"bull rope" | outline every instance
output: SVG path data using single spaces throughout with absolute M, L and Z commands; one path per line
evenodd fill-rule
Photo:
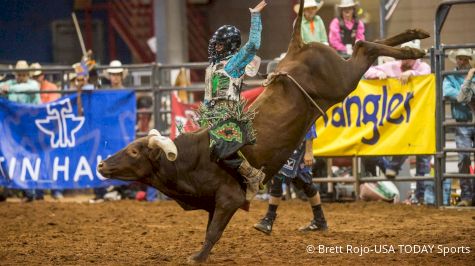
M 289 73 L 285 72 L 276 72 L 278 73 L 273 72 L 271 73 L 270 73 L 265 81 L 264 80 L 263 86 L 267 87 L 269 85 L 279 76 L 284 76 L 290 79 L 301 91 L 311 102 L 321 113 L 324 117 L 325 116 L 325 112 L 323 110 L 311 97 L 305 90 Z

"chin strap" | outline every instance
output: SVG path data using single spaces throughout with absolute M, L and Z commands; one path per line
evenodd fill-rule
M 267 87 L 269 85 L 279 76 L 284 76 L 290 79 L 301 91 L 311 102 L 321 113 L 324 117 L 325 116 L 325 112 L 323 110 L 312 98 L 305 90 L 289 73 L 285 72 L 273 72 L 269 74 L 268 73 L 267 79 L 264 81 L 263 86 Z

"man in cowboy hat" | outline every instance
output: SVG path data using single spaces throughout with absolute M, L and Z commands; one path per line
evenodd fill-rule
M 57 91 L 60 89 L 53 83 L 52 83 L 45 79 L 45 76 L 42 70 L 41 71 L 42 66 L 38 63 L 32 63 L 30 67 L 37 70 L 31 71 L 31 77 L 39 83 L 40 87 L 40 91 Z M 57 93 L 42 93 L 40 96 L 42 104 L 43 103 L 45 103 L 53 101 L 61 97 L 61 95 Z
M 453 74 L 445 76 L 443 83 L 443 92 L 444 96 L 452 100 L 451 105 L 453 118 L 458 122 L 471 122 L 473 117 L 469 106 L 465 104 L 466 100 L 462 103 L 456 102 L 458 96 L 461 92 L 467 92 L 467 87 L 474 82 L 473 77 L 473 71 L 469 71 L 469 75 L 465 76 L 460 74 Z M 449 53 L 449 60 L 456 64 L 455 70 L 467 70 L 471 68 L 470 61 L 475 59 L 472 49 L 458 49 Z M 455 138 L 457 148 L 473 148 L 474 144 L 473 140 L 475 137 L 475 127 L 469 126 L 464 126 L 462 127 L 456 127 L 456 134 Z M 472 206 L 475 189 L 474 186 L 474 180 L 468 179 L 460 179 L 461 195 L 461 201 L 457 206 Z M 458 161 L 459 173 L 469 174 L 471 162 L 470 157 L 470 153 L 466 153 L 458 152 L 459 159 Z M 465 97 L 461 96 L 461 100 Z
M 301 30 L 302 38 L 304 43 L 315 42 L 320 42 L 328 45 L 327 35 L 323 21 L 320 16 L 317 15 L 318 10 L 323 6 L 324 2 L 323 0 L 304 0 L 304 16 L 302 21 Z M 300 4 L 296 4 L 294 7 L 294 10 L 297 14 L 299 9 Z
M 105 77 L 110 80 L 111 86 L 113 88 L 119 89 L 120 88 L 124 88 L 123 84 L 123 80 L 124 80 L 128 73 L 128 70 L 122 67 L 122 63 L 118 60 L 114 60 L 110 62 L 109 67 L 104 73 Z
M 29 79 L 29 73 L 26 69 L 30 68 L 25 60 L 19 60 L 16 64 L 14 73 L 15 79 L 7 81 L 0 83 L 0 95 L 7 95 L 8 99 L 12 101 L 23 103 L 40 103 L 40 98 L 38 93 L 20 93 L 23 92 L 39 91 L 39 85 L 36 81 Z
M 365 40 L 365 27 L 362 21 L 357 18 L 356 6 L 359 4 L 353 0 L 341 0 L 341 3 L 336 5 L 337 12 L 337 16 L 331 22 L 329 28 L 329 42 L 332 47 L 337 50 L 337 52 L 343 55 L 351 55 L 352 51 L 352 47 L 356 41 L 361 40 Z
M 19 60 L 16 64 L 14 71 L 15 79 L 11 80 L 0 83 L 0 96 L 6 95 L 10 101 L 13 101 L 21 103 L 37 104 L 40 103 L 40 97 L 38 93 L 20 93 L 25 92 L 39 91 L 39 85 L 36 81 L 29 79 L 29 72 L 25 69 L 29 69 L 28 63 L 24 60 Z M 22 201 L 30 202 L 36 199 L 43 199 L 43 191 L 39 190 L 29 189 L 24 191 L 25 197 Z

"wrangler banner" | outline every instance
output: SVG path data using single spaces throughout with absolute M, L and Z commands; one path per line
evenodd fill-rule
M 435 154 L 435 76 L 431 74 L 411 78 L 409 83 L 403 86 L 398 79 L 376 80 L 362 80 L 356 89 L 341 103 L 335 105 L 328 110 L 325 117 L 318 119 L 316 123 L 317 131 L 317 138 L 314 142 L 314 156 L 352 156 L 387 155 Z
M 135 138 L 134 126 L 136 118 L 135 93 L 129 90 L 119 91 L 93 91 L 83 92 L 81 97 L 84 110 L 84 116 L 79 116 L 77 112 L 77 94 L 66 96 L 50 103 L 34 105 L 12 102 L 0 97 L 0 185 L 11 188 L 30 189 L 67 189 L 97 187 L 106 186 L 120 181 L 107 180 L 96 171 L 96 166 L 98 162 L 123 148 Z

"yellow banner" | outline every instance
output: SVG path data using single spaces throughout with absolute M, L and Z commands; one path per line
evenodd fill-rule
M 335 105 L 328 110 L 325 118 L 318 119 L 316 123 L 317 137 L 313 143 L 314 155 L 319 156 L 405 155 L 414 154 L 435 154 L 435 76 L 432 74 L 423 76 L 411 77 L 409 83 L 403 86 L 398 79 L 378 80 L 361 80 L 356 90 L 351 93 L 343 102 Z

